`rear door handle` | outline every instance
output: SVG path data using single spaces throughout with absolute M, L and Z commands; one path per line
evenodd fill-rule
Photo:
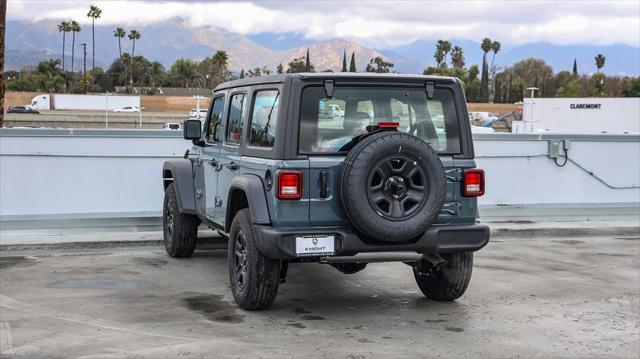
M 226 165 L 229 170 L 234 171 L 239 169 L 240 167 L 240 165 L 239 165 L 234 162 L 231 162 Z

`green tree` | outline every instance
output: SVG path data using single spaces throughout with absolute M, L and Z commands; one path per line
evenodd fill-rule
M 577 61 L 575 57 L 574 60 L 572 74 L 577 77 L 578 76 Z
M 135 57 L 135 42 L 141 38 L 141 36 L 140 32 L 134 29 L 132 30 L 131 30 L 128 36 L 129 39 L 132 40 L 132 57 Z
M 58 32 L 62 32 L 63 41 L 62 44 L 62 64 L 63 72 L 65 69 L 65 55 L 66 33 L 71 31 L 71 26 L 70 22 L 66 21 L 62 21 L 61 23 L 57 25 Z
M 384 61 L 381 57 L 374 57 L 376 58 L 372 58 L 366 68 L 366 72 L 382 73 L 386 73 L 393 72 L 394 63 Z
M 244 69 L 242 69 L 239 75 L 239 78 L 242 79 L 245 77 Z
M 446 67 L 447 58 L 447 55 L 450 51 L 452 46 L 450 42 L 445 40 L 442 44 L 442 52 L 444 56 L 443 61 Z
M 227 67 L 229 57 L 225 51 L 218 50 L 215 54 L 204 59 L 197 64 L 198 72 L 198 76 L 207 88 L 212 88 L 225 81 L 229 78 L 230 74 Z
M 594 96 L 601 97 L 606 95 L 605 88 L 605 86 L 604 88 L 606 76 L 601 73 L 597 73 L 592 75 L 589 79 L 590 86 L 593 90 L 592 91 L 592 95 Z
M 249 75 L 250 77 L 261 76 L 266 76 L 271 74 L 271 70 L 266 66 L 261 66 L 263 67 L 257 67 L 252 70 L 249 70 L 248 76 Z
M 497 41 L 493 41 L 491 45 L 491 49 L 493 52 L 493 54 L 490 69 L 493 69 L 495 57 L 497 53 L 501 50 L 501 43 Z
M 72 45 L 71 66 L 71 71 L 74 72 L 74 68 L 75 48 L 75 41 L 76 33 L 80 32 L 81 28 L 79 24 L 75 21 L 70 21 L 70 26 L 72 34 Z
M 92 20 L 92 69 L 96 68 L 95 67 L 95 19 L 100 18 L 101 16 L 102 11 L 99 7 L 92 5 L 91 4 L 89 12 L 87 13 L 87 17 L 91 18 Z
M 174 83 L 181 87 L 187 88 L 193 86 L 197 81 L 199 77 L 197 71 L 197 66 L 196 62 L 190 59 L 180 58 L 171 66 L 170 71 L 170 75 Z
M 594 59 L 595 59 L 595 63 L 597 68 L 597 73 L 599 73 L 601 69 L 602 68 L 604 67 L 606 58 L 602 54 L 598 54 Z
M 345 72 L 349 71 L 347 69 L 346 50 L 346 48 L 343 53 L 343 61 L 342 68 L 341 72 Z
M 451 52 L 451 62 L 453 67 L 456 68 L 463 68 L 465 65 L 465 60 L 462 47 L 456 46 L 455 46 Z
M 279 63 L 277 66 L 276 70 L 277 74 L 282 74 L 284 73 L 284 69 L 282 63 Z
M 624 97 L 640 97 L 640 77 L 636 77 L 634 78 L 626 78 L 624 81 L 624 88 L 623 93 L 622 93 Z
M 434 54 L 434 58 L 436 62 L 437 67 L 446 67 L 446 56 L 451 47 L 451 45 L 448 41 L 439 39 L 436 43 L 436 49 Z
M 305 58 L 301 57 L 299 58 L 294 59 L 288 63 L 288 67 L 286 71 L 288 73 L 295 73 L 306 72 L 306 67 L 307 69 Z
M 120 57 L 122 56 L 121 43 L 121 39 L 125 37 L 126 35 L 126 31 L 122 28 L 119 27 L 114 30 L 114 38 L 115 36 L 118 40 L 119 56 Z
M 310 61 L 309 49 L 307 49 L 305 63 L 304 72 L 314 72 L 314 67 Z
M 483 38 L 481 41 L 481 48 L 483 52 L 483 57 L 482 70 L 480 84 L 481 90 L 480 95 L 482 102 L 489 102 L 489 75 L 487 59 L 487 53 L 492 50 L 493 42 L 488 38 Z
M 352 53 L 349 66 L 349 72 L 357 72 L 356 68 L 355 57 L 355 52 L 352 52 Z
M 228 65 L 229 56 L 228 55 L 225 51 L 219 50 L 214 54 L 213 59 L 214 63 L 221 69 L 226 69 Z

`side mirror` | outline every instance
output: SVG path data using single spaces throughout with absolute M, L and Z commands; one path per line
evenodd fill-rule
M 198 140 L 201 138 L 202 124 L 200 120 L 186 119 L 183 124 L 183 135 L 184 139 L 191 140 Z

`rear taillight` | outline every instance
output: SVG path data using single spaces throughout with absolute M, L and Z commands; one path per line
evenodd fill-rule
M 296 200 L 302 198 L 302 172 L 298 171 L 279 171 L 277 177 L 277 192 L 276 197 L 279 199 L 292 200 Z
M 463 189 L 462 194 L 466 197 L 478 197 L 484 195 L 485 185 L 485 180 L 484 171 L 480 169 L 469 169 L 463 171 L 463 183 L 462 181 Z

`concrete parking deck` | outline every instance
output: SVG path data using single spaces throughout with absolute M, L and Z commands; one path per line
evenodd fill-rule
M 340 358 L 419 357 L 465 358 L 526 357 L 637 358 L 640 351 L 640 237 L 627 235 L 619 237 L 591 237 L 520 239 L 496 239 L 477 254 L 473 278 L 466 295 L 455 303 L 441 303 L 425 300 L 414 283 L 410 267 L 396 263 L 373 264 L 358 274 L 347 276 L 324 264 L 293 264 L 272 310 L 246 313 L 235 305 L 229 292 L 225 244 L 214 240 L 198 249 L 194 258 L 182 260 L 170 259 L 159 245 L 122 247 L 17 251 L 4 249 L 0 254 L 0 348 L 3 357 L 18 358 L 57 357 L 111 358 L 134 357 L 163 358 L 188 357 L 317 357 Z

